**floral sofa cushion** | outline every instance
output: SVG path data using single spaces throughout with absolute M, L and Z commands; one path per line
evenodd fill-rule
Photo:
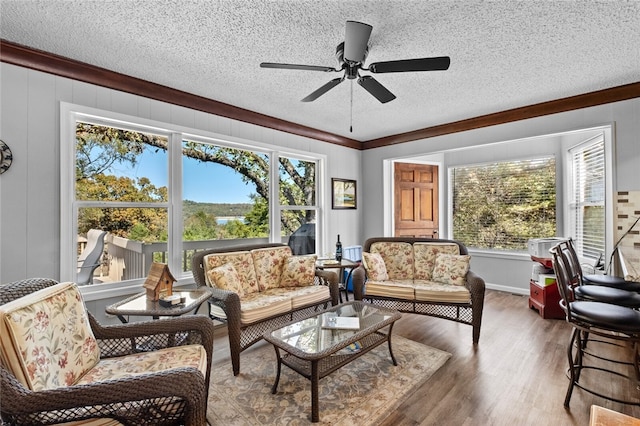
M 454 243 L 442 243 L 430 242 L 426 243 L 418 242 L 413 245 L 414 253 L 414 279 L 423 280 L 431 280 L 436 261 L 436 258 L 439 253 L 459 254 L 459 246 Z
M 315 273 L 316 255 L 303 255 L 301 256 L 291 256 L 286 258 L 282 274 L 279 285 L 279 287 L 296 287 L 309 286 L 314 284 Z
M 80 291 L 74 283 L 61 283 L 56 285 L 43 289 L 0 306 L 0 357 L 5 366 L 28 388 L 35 391 L 51 389 L 72 385 L 98 363 L 100 356 L 99 348 L 90 326 Z
M 278 289 L 270 289 L 263 292 L 258 292 L 245 295 L 240 302 L 240 320 L 243 325 L 249 324 L 277 315 L 289 312 L 292 308 L 291 295 L 287 293 L 279 293 L 271 294 L 272 291 Z
M 170 370 L 177 367 L 195 367 L 206 377 L 207 358 L 205 349 L 202 345 L 194 344 L 160 349 L 155 351 L 145 352 L 119 357 L 103 359 L 76 383 L 80 385 L 109 380 L 115 380 L 140 375 Z
M 376 242 L 370 246 L 370 252 L 380 254 L 383 260 L 390 280 L 410 280 L 414 278 L 414 262 L 413 247 L 411 243 L 397 242 Z
M 284 266 L 286 261 L 292 254 L 291 249 L 287 246 L 281 247 L 270 247 L 252 250 L 251 254 L 253 258 L 259 289 L 261 291 L 278 287 L 280 283 Z
M 221 289 L 232 291 L 238 294 L 239 297 L 244 297 L 244 292 L 239 275 L 232 263 L 227 263 L 212 269 L 206 272 L 207 282 L 208 286 L 214 286 Z
M 413 282 L 413 280 L 389 280 L 383 281 L 367 280 L 365 288 L 365 294 L 369 296 L 387 297 L 400 299 L 413 300 L 415 297 L 415 292 Z
M 370 280 L 381 281 L 388 280 L 389 278 L 387 271 L 386 266 L 382 257 L 379 253 L 375 253 L 363 252 L 363 265 Z
M 415 301 L 423 301 L 447 303 L 469 303 L 471 299 L 471 292 L 464 286 L 453 285 L 421 280 L 414 280 Z
M 448 284 L 459 286 L 465 286 L 466 275 L 469 270 L 470 255 L 462 255 L 444 254 L 442 253 L 437 255 L 432 277 L 433 281 Z
M 286 295 L 291 298 L 291 306 L 293 310 L 306 305 L 319 303 L 330 298 L 330 291 L 328 286 L 322 285 L 308 285 L 310 286 L 294 287 L 280 287 L 266 290 L 263 294 L 270 295 Z
M 228 263 L 232 263 L 239 275 L 240 281 L 245 294 L 251 294 L 259 291 L 259 287 L 257 279 L 252 254 L 247 251 L 238 251 L 240 252 L 218 253 L 212 253 L 204 257 L 205 274 L 205 278 L 208 271 Z

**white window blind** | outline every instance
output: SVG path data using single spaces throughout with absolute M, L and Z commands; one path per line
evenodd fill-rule
M 480 165 L 455 167 L 451 169 L 451 177 L 453 208 L 452 215 L 453 238 L 464 242 L 467 247 L 514 251 L 526 251 L 527 241 L 532 238 L 551 237 L 556 236 L 556 178 L 555 157 L 548 156 L 534 159 L 506 161 Z
M 601 135 L 568 150 L 571 163 L 572 179 L 570 206 L 570 229 L 579 254 L 583 257 L 590 259 L 598 259 L 605 250 L 605 154 L 604 139 Z

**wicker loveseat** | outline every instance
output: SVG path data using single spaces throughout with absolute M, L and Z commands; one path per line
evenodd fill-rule
M 0 285 L 0 422 L 9 425 L 81 424 L 86 425 L 206 425 L 207 394 L 212 360 L 214 327 L 206 316 L 198 315 L 102 327 L 85 307 L 79 290 L 74 283 L 61 283 L 45 278 L 36 278 Z
M 203 250 L 194 254 L 192 262 L 192 272 L 197 286 L 210 286 L 213 290 L 213 295 L 209 301 L 209 317 L 227 322 L 230 350 L 234 376 L 240 373 L 240 353 L 263 338 L 263 334 L 268 330 L 309 314 L 313 311 L 338 304 L 339 295 L 338 278 L 336 273 L 331 271 L 315 270 L 316 255 L 293 256 L 290 248 L 284 244 L 269 243 Z
M 458 241 L 441 239 L 402 237 L 380 237 L 367 239 L 363 247 L 363 264 L 353 271 L 353 286 L 355 300 L 361 300 L 406 312 L 433 316 L 471 325 L 473 329 L 473 343 L 478 344 L 480 332 L 485 291 L 484 280 L 469 270 L 469 258 L 467 248 Z

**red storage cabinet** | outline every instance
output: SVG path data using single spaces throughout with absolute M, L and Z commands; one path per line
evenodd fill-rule
M 558 288 L 556 283 L 544 286 L 531 279 L 530 282 L 530 287 L 529 308 L 537 311 L 543 319 L 565 319 L 565 314 L 559 304 L 561 299 Z

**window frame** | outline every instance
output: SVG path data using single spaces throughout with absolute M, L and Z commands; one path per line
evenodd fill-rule
M 511 163 L 532 161 L 553 159 L 555 166 L 555 179 L 557 183 L 559 174 L 558 169 L 558 158 L 555 153 L 548 153 L 530 156 L 518 156 L 506 159 L 502 158 L 494 161 L 489 161 L 477 163 L 459 164 L 447 167 L 447 181 L 449 188 L 448 194 L 449 198 L 448 208 L 449 226 L 449 237 L 455 240 L 454 231 L 454 193 L 455 189 L 454 180 L 454 169 L 468 168 L 488 166 L 506 163 Z M 480 247 L 476 247 L 468 245 L 469 250 L 497 253 L 512 254 L 521 254 L 526 252 L 526 250 L 505 249 L 500 249 Z M 560 221 L 558 217 L 558 206 L 556 201 L 556 225 L 555 234 L 558 230 Z M 556 199 L 557 201 L 560 190 L 556 182 Z M 464 244 L 468 243 L 461 240 Z
M 571 166 L 568 162 L 569 149 L 599 134 L 603 134 L 605 151 L 605 260 L 609 260 L 613 249 L 615 234 L 615 198 L 616 184 L 613 163 L 615 156 L 615 123 L 607 123 L 595 126 L 525 137 L 507 140 L 440 151 L 428 155 L 438 154 L 445 155 L 452 152 L 480 149 L 484 146 L 491 146 L 514 143 L 518 144 L 536 141 L 541 138 L 557 138 L 558 151 L 549 150 L 544 152 L 548 155 L 557 155 L 556 167 L 557 189 L 556 215 L 557 237 L 568 237 L 571 229 L 569 205 L 567 194 L 572 190 L 569 184 Z M 468 248 L 470 252 L 480 253 L 484 256 L 500 258 L 519 258 L 529 257 L 528 252 L 510 252 L 498 250 Z M 453 209 L 451 176 L 448 172 L 446 181 L 447 189 L 447 229 L 442 235 L 452 238 L 453 231 L 452 214 Z M 514 159 L 521 159 L 525 157 L 500 156 L 499 161 L 508 161 Z M 454 166 L 447 165 L 447 161 L 443 159 L 442 163 L 447 170 Z M 455 164 L 456 168 L 466 164 Z M 585 262 L 584 258 L 580 257 L 581 262 Z
M 615 142 L 613 137 L 615 129 L 613 123 L 585 130 L 594 131 L 576 140 L 571 140 L 563 146 L 563 165 L 565 166 L 563 176 L 563 186 L 564 194 L 563 201 L 564 215 L 563 228 L 565 232 L 563 236 L 573 238 L 576 246 L 581 264 L 593 266 L 596 259 L 585 256 L 582 251 L 582 243 L 574 233 L 576 226 L 571 211 L 575 206 L 571 204 L 574 185 L 572 151 L 584 144 L 594 143 L 595 139 L 602 138 L 604 146 L 604 173 L 605 177 L 604 188 L 605 195 L 604 206 L 605 222 L 604 261 L 606 265 L 610 258 L 613 247 L 616 230 L 614 229 L 615 215 L 615 175 L 613 169 L 613 160 L 615 152 Z
M 256 151 L 268 155 L 270 166 L 270 194 L 279 194 L 278 160 L 281 156 L 316 162 L 316 194 L 314 206 L 301 206 L 305 209 L 315 209 L 317 225 L 316 240 L 316 250 L 323 246 L 322 224 L 324 220 L 325 187 L 322 183 L 326 174 L 326 155 L 313 152 L 305 152 L 261 142 L 248 140 L 169 123 L 164 123 L 144 118 L 69 103 L 60 102 L 60 199 L 67 202 L 60 202 L 60 281 L 74 281 L 76 276 L 76 258 L 78 209 L 84 207 L 102 207 L 107 206 L 128 207 L 133 204 L 137 207 L 145 207 L 144 203 L 132 203 L 81 201 L 75 200 L 75 130 L 77 121 L 85 122 L 166 136 L 169 142 L 167 153 L 169 202 L 149 203 L 152 208 L 167 208 L 169 213 L 167 249 L 169 253 L 168 265 L 172 271 L 180 271 L 182 247 L 182 157 L 180 148 L 183 140 L 191 140 L 239 149 Z M 145 278 L 83 286 L 81 290 L 88 300 L 131 294 L 132 290 L 138 291 Z M 278 197 L 269 196 L 270 224 L 269 242 L 281 242 L 280 231 L 280 206 Z M 190 284 L 194 281 L 191 273 L 175 274 L 178 281 L 177 285 Z

